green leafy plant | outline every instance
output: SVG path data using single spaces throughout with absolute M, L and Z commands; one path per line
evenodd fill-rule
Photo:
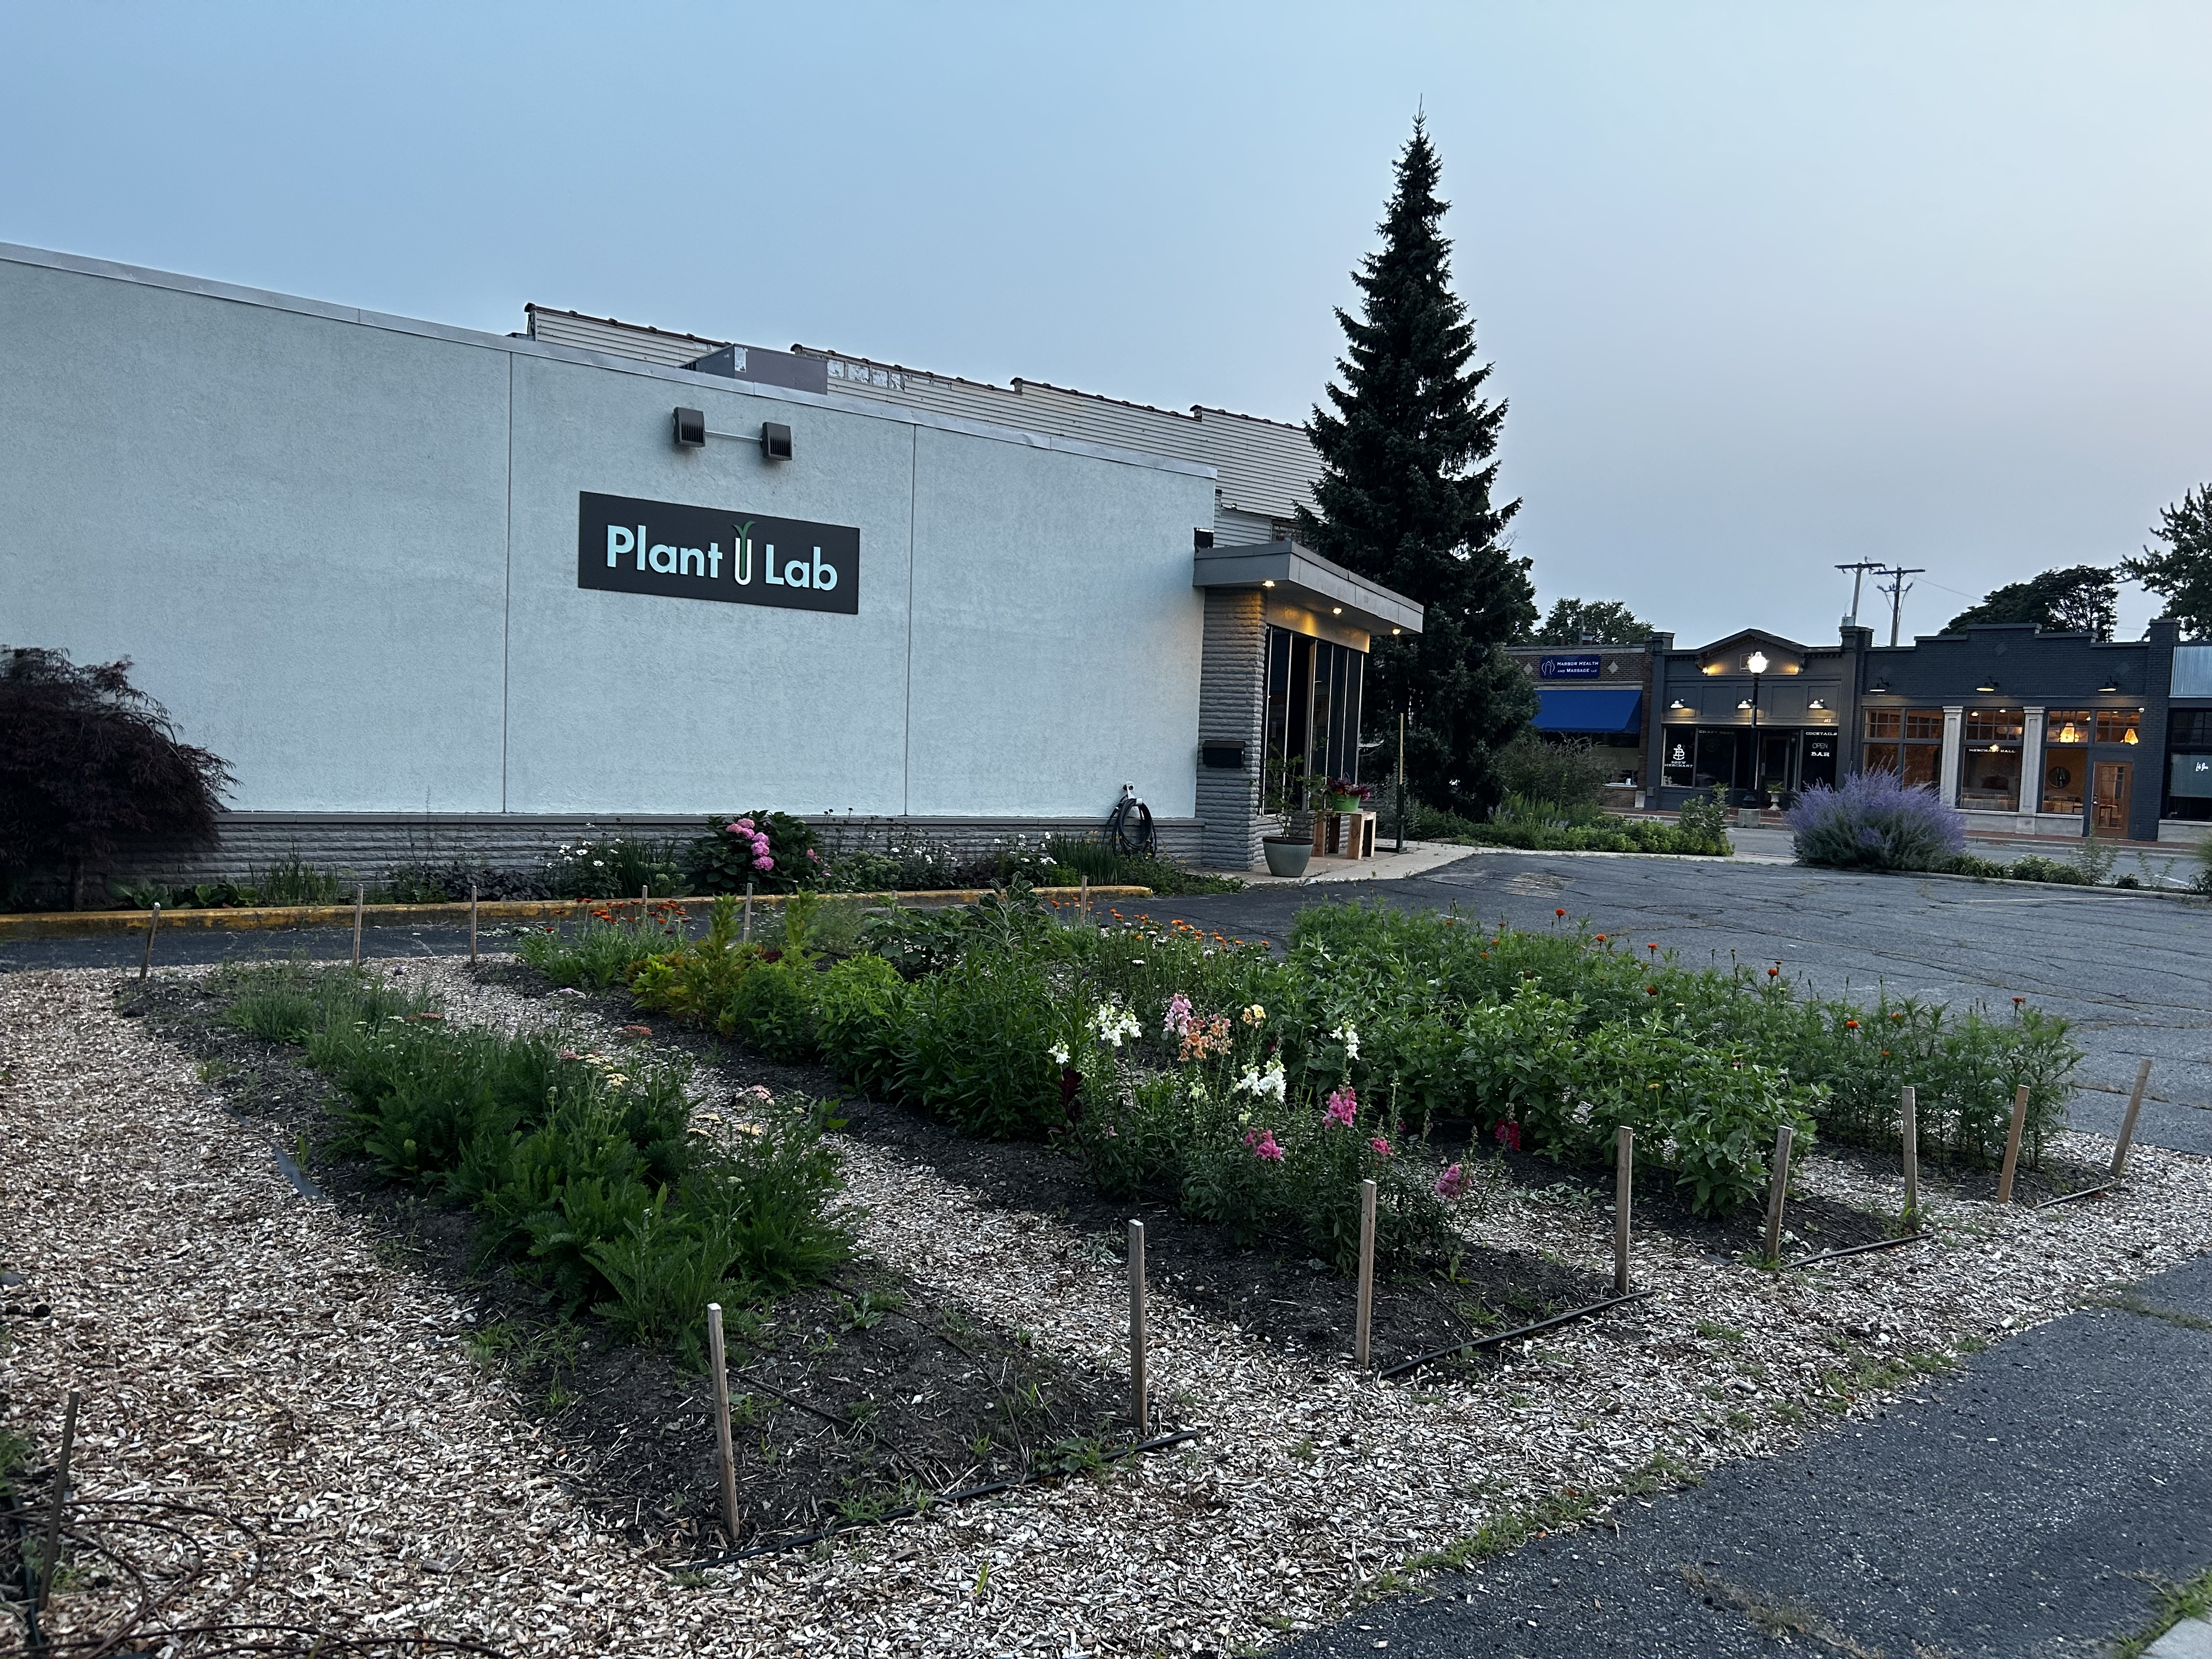
M 634 900 L 643 891 L 653 897 L 674 896 L 685 889 L 683 849 L 676 842 L 627 837 L 586 836 L 580 842 L 560 845 L 546 862 L 543 879 L 555 898 Z
M 552 925 L 522 933 L 516 942 L 516 955 L 556 986 L 602 988 L 626 983 L 645 961 L 680 944 L 683 911 L 673 906 L 657 907 L 641 919 L 634 904 L 620 915 L 611 907 L 593 911 L 580 924 Z
M 704 1307 L 712 1299 L 736 1307 L 824 1279 L 850 1257 L 851 1238 L 830 1207 L 842 1185 L 830 1109 L 810 1103 L 754 1102 L 746 1121 L 720 1142 L 690 1133 L 689 1066 L 635 1050 L 617 1058 L 570 1047 L 561 1035 L 449 1028 L 421 1006 L 355 970 L 288 967 L 239 971 L 227 981 L 233 1022 L 293 1042 L 304 1033 L 308 1062 L 330 1075 L 352 1107 L 335 1150 L 364 1158 L 386 1179 L 472 1206 L 480 1218 L 478 1249 L 543 1285 L 557 1312 L 595 1310 L 624 1340 L 670 1346 L 696 1361 Z
M 812 830 L 804 820 L 786 813 L 766 811 L 709 817 L 706 834 L 688 844 L 684 853 L 685 867 L 698 893 L 741 893 L 750 885 L 758 892 L 787 892 L 819 884 L 825 867 Z

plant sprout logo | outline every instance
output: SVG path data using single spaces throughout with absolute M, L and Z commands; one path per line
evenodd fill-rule
M 738 586 L 750 586 L 757 572 L 764 584 L 827 592 L 836 589 L 839 578 L 836 568 L 824 560 L 819 545 L 811 548 L 811 557 L 780 557 L 774 543 L 756 543 L 752 535 L 753 520 L 732 521 L 729 580 Z M 606 560 L 609 568 L 617 568 L 622 556 L 635 555 L 636 570 L 723 580 L 722 567 L 726 556 L 718 541 L 711 541 L 705 549 L 651 542 L 646 524 L 606 526 Z

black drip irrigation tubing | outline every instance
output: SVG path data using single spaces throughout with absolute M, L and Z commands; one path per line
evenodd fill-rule
M 1601 1300 L 1521 1328 L 1424 1353 L 1385 1368 L 1377 1373 L 1378 1380 L 1388 1381 L 1436 1361 L 1489 1348 L 1543 1333 L 1571 1322 L 1615 1307 L 1646 1298 L 1654 1293 L 1648 1289 Z
M 2038 1212 L 2076 1200 L 2099 1196 L 2112 1191 L 2117 1183 L 2108 1182 L 2101 1185 L 2062 1194 L 2027 1207 L 2031 1212 Z
M 1066 1471 L 1049 1470 L 942 1494 L 892 1510 L 869 1520 L 848 1522 L 811 1533 L 787 1537 L 744 1550 L 690 1563 L 677 1571 L 699 1571 L 739 1564 L 748 1560 L 811 1546 L 841 1535 L 916 1516 L 926 1509 L 971 1501 L 1066 1476 Z M 1204 1431 L 1185 1430 L 1129 1446 L 1103 1457 L 1101 1462 L 1114 1464 L 1140 1454 L 1162 1449 L 1197 1438 Z
M 1793 1268 L 1804 1268 L 1841 1258 L 1887 1250 L 1931 1238 L 1934 1235 L 1923 1231 L 1896 1237 L 1876 1241 L 1823 1252 L 1784 1264 Z

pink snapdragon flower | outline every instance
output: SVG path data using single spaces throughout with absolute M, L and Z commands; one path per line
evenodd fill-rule
M 1377 1136 L 1371 1139 L 1369 1144 L 1377 1155 L 1386 1158 L 1393 1155 L 1391 1147 L 1386 1138 Z
M 1464 1196 L 1472 1186 L 1472 1181 L 1461 1164 L 1455 1163 L 1447 1168 L 1438 1177 L 1434 1184 L 1434 1190 L 1438 1197 L 1447 1200 L 1455 1200 Z
M 1325 1105 L 1324 1125 L 1330 1127 L 1351 1127 L 1354 1123 L 1358 1103 L 1354 1090 L 1348 1085 L 1339 1089 L 1328 1097 Z
M 1255 1157 L 1265 1161 L 1280 1163 L 1284 1158 L 1284 1151 L 1276 1140 L 1271 1130 L 1247 1131 L 1243 1143 Z
M 1170 998 L 1167 1006 L 1162 1035 L 1180 1037 L 1187 1036 L 1193 1029 L 1194 1019 L 1192 1005 L 1187 995 L 1178 993 Z
M 1498 1125 L 1495 1132 L 1496 1139 L 1508 1149 L 1517 1152 L 1522 1149 L 1521 1126 L 1516 1121 L 1507 1119 Z

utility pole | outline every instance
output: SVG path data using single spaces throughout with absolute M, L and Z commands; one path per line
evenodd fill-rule
M 1893 647 L 1898 645 L 1901 620 L 1901 605 L 1903 596 L 1915 586 L 1904 580 L 1909 575 L 1925 573 L 1926 568 L 1878 567 L 1879 574 L 1887 574 L 1893 579 L 1888 584 L 1878 584 L 1878 590 L 1891 594 L 1893 601 L 1893 619 L 1889 644 Z
M 1853 596 L 1850 612 L 1844 625 L 1856 627 L 1858 623 L 1862 583 L 1866 572 L 1881 572 L 1885 568 L 1878 561 L 1838 564 L 1834 568 L 1840 572 L 1853 574 Z

